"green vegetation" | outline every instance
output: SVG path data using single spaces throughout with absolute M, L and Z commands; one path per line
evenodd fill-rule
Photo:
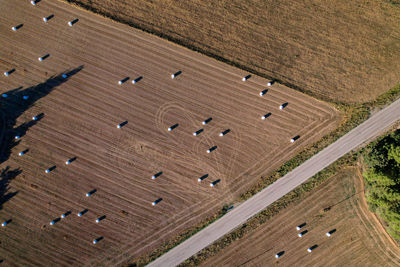
M 396 130 L 396 131 L 383 137 L 371 144 L 366 151 L 364 158 L 364 161 L 367 167 L 363 174 L 366 186 L 366 198 L 370 208 L 374 212 L 387 223 L 387 230 L 390 235 L 399 241 L 400 241 L 400 161 L 400 130 Z
M 398 99 L 400 92 L 400 84 L 399 84 L 392 88 L 388 91 L 384 93 L 379 96 L 373 101 L 366 103 L 365 106 L 371 109 L 378 107 L 381 107 L 393 102 L 397 99 Z
M 400 5 L 400 0 L 388 0 L 389 4 L 390 2 L 391 4 L 397 6 L 395 5 Z

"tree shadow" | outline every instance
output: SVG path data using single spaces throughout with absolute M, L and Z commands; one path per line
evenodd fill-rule
M 16 136 L 23 137 L 29 129 L 37 123 L 46 114 L 41 114 L 38 119 L 23 123 L 15 128 L 17 120 L 23 113 L 34 105 L 34 103 L 49 94 L 56 87 L 68 81 L 70 77 L 74 75 L 83 69 L 83 65 L 79 67 L 52 77 L 48 79 L 44 82 L 34 86 L 24 89 L 20 87 L 4 93 L 8 96 L 6 98 L 2 97 L 0 103 L 0 112 L 3 120 L 0 123 L 0 164 L 8 159 L 12 148 L 16 146 L 19 142 L 15 137 Z M 23 96 L 28 96 L 28 99 L 24 99 Z
M 271 250 L 273 249 L 271 248 L 270 248 L 266 250 L 257 255 L 256 255 L 253 257 L 238 265 L 236 266 L 238 267 L 243 266 L 247 264 L 257 258 L 270 251 Z M 284 251 L 282 251 L 278 253 L 279 255 L 280 256 L 284 254 Z
M 332 208 L 344 202 L 357 195 L 361 193 L 363 191 L 358 191 L 360 192 L 356 192 L 350 195 L 349 195 L 341 200 L 325 208 L 324 207 L 324 212 L 326 212 L 330 210 Z
M 9 200 L 13 197 L 18 194 L 18 191 L 9 193 L 9 183 L 18 175 L 22 172 L 20 169 L 9 170 L 11 169 L 8 165 L 7 167 L 2 169 L 0 172 L 0 211 L 2 208 L 3 204 Z
M 44 82 L 34 86 L 24 89 L 21 87 L 16 88 L 3 93 L 0 97 L 0 164 L 1 164 L 9 159 L 12 149 L 19 144 L 20 140 L 19 139 L 25 135 L 28 130 L 39 122 L 45 115 L 43 113 L 36 115 L 32 120 L 23 123 L 16 127 L 18 118 L 26 111 L 34 105 L 37 101 L 46 96 L 58 86 L 66 82 L 71 77 L 83 69 L 83 65 L 76 68 L 51 77 Z M 16 194 L 16 193 L 7 194 L 9 182 L 22 172 L 20 169 L 11 170 L 7 167 L 1 171 L 0 192 L 0 209 L 4 203 Z

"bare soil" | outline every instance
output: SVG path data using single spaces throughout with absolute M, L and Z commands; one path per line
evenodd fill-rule
M 373 213 L 369 211 L 365 200 L 362 177 L 357 167 L 351 167 L 342 171 L 314 190 L 302 201 L 290 206 L 254 231 L 233 243 L 214 256 L 203 262 L 202 266 L 261 266 L 279 265 L 284 266 L 398 266 L 400 262 L 400 250 L 387 233 Z M 300 231 L 296 231 L 296 226 L 303 223 L 307 223 Z M 314 245 L 319 246 L 310 253 L 306 249 Z M 274 255 L 284 250 L 283 255 L 277 260 Z M 324 233 L 336 229 L 330 238 Z M 309 231 L 300 238 L 296 235 L 305 230 Z
M 0 166 L 23 171 L 9 183 L 9 192 L 19 192 L 1 206 L 0 219 L 13 221 L 1 230 L 0 260 L 9 265 L 40 266 L 63 265 L 110 265 L 123 263 L 132 258 L 151 251 L 187 228 L 194 225 L 236 198 L 259 179 L 336 127 L 342 118 L 335 109 L 324 103 L 279 84 L 273 84 L 262 98 L 259 91 L 266 89 L 268 80 L 255 76 L 243 83 L 242 78 L 248 73 L 129 27 L 55 1 L 42 1 L 35 7 L 27 1 L 2 1 L 0 13 L 0 28 L 2 43 L 0 54 L 0 71 L 17 70 L 8 77 L 0 75 L 0 93 L 8 93 L 7 107 L 20 107 L 25 104 L 19 96 L 25 92 L 35 98 L 35 89 L 26 89 L 80 67 L 80 71 L 61 82 L 47 95 L 40 98 L 17 119 L 13 129 L 5 128 L 6 134 L 17 134 L 18 125 L 31 121 L 34 115 L 44 112 L 44 117 L 31 127 L 19 141 L 9 145 L 11 152 L 9 159 Z M 50 227 L 49 222 L 67 211 L 72 211 L 70 215 Z M 13 108 L 2 109 L 6 119 L 14 114 Z M 80 20 L 70 28 L 66 23 L 76 18 Z M 208 178 L 199 184 L 197 178 L 208 173 Z M 73 157 L 78 157 L 71 165 L 65 165 L 65 161 Z M 90 210 L 81 217 L 75 215 L 84 208 Z M 288 140 L 297 135 L 301 137 L 292 145 Z M 85 193 L 93 189 L 98 191 L 90 197 L 86 197 Z M 179 70 L 183 73 L 171 80 L 171 74 Z M 204 127 L 201 122 L 210 117 L 214 119 Z M 47 175 L 44 171 L 53 165 L 57 168 Z M 118 86 L 118 81 L 129 76 L 128 82 Z M 23 27 L 15 32 L 10 28 L 22 23 Z M 37 58 L 48 53 L 50 57 L 41 62 Z M 162 197 L 162 202 L 153 207 L 151 202 Z M 55 16 L 46 23 L 41 20 L 51 14 Z M 222 181 L 212 188 L 209 183 L 218 179 Z M 130 82 L 139 76 L 143 77 L 136 85 Z M 202 128 L 203 132 L 196 137 L 191 133 Z M 206 150 L 215 145 L 218 149 L 208 154 Z M 271 116 L 261 121 L 261 116 L 271 111 Z M 230 128 L 229 133 L 220 138 L 219 133 Z M 152 181 L 152 175 L 161 171 L 162 175 Z M 125 121 L 129 122 L 119 130 L 116 125 Z M 17 155 L 24 149 L 30 149 L 23 157 Z M 92 240 L 99 237 L 105 238 L 95 245 Z M 98 224 L 94 220 L 104 215 L 105 219 Z M 166 129 L 175 124 L 180 125 L 171 131 Z M 287 102 L 287 107 L 280 111 L 279 106 Z
M 101 14 L 170 39 L 202 52 L 252 70 L 265 76 L 279 79 L 284 83 L 324 99 L 348 103 L 358 103 L 372 100 L 396 85 L 400 79 L 400 28 L 398 24 L 400 17 L 400 5 L 393 5 L 387 0 L 366 1 L 362 0 L 350 1 L 346 0 L 332 1 L 317 0 L 297 1 L 253 0 L 249 1 L 235 0 L 153 1 L 115 0 L 67 0 Z

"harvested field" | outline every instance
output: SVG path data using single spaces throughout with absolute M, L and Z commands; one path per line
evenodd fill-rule
M 400 8 L 385 0 L 368 1 L 360 0 L 350 1 L 346 0 L 332 1 L 315 0 L 309 1 L 293 1 L 255 0 L 249 1 L 233 0 L 217 1 L 210 0 L 180 1 L 88 0 L 65 0 L 80 4 L 86 8 L 176 41 L 192 48 L 239 65 L 246 69 L 250 69 L 268 77 L 272 77 L 322 98 L 348 103 L 358 103 L 372 100 L 396 85 L 400 79 L 400 30 L 398 23 L 400 16 Z
M 13 219 L 0 235 L 0 258 L 12 265 L 107 265 L 124 263 L 129 259 L 150 251 L 184 230 L 218 211 L 222 205 L 231 201 L 263 175 L 272 171 L 299 151 L 336 127 L 340 119 L 338 112 L 327 104 L 278 84 L 268 87 L 268 91 L 262 98 L 258 93 L 266 88 L 267 80 L 253 76 L 245 82 L 241 80 L 247 73 L 147 34 L 56 1 L 41 1 L 35 7 L 27 1 L 6 0 L 1 3 L 0 29 L 3 45 L 0 51 L 0 68 L 2 72 L 16 68 L 9 76 L 0 75 L 0 94 L 8 94 L 7 98 L 1 97 L 2 127 L 2 169 L 9 168 L 2 180 L 3 194 L 0 220 Z M 48 223 L 70 210 L 70 215 L 52 225 Z M 201 184 L 196 179 L 205 174 L 210 174 Z M 301 137 L 292 144 L 288 141 L 297 134 Z M 41 113 L 45 114 L 35 122 L 31 117 Z M 94 189 L 98 190 L 90 198 L 84 195 Z M 227 129 L 231 131 L 221 138 L 218 133 Z M 95 246 L 91 243 L 97 237 L 104 237 Z M 213 189 L 209 182 L 222 179 Z M 78 22 L 71 27 L 66 23 L 77 18 Z M 209 154 L 205 151 L 214 145 L 218 148 Z M 202 125 L 202 121 L 210 117 L 214 118 L 206 125 Z M 170 76 L 179 70 L 183 72 L 174 79 Z M 81 217 L 75 215 L 85 209 L 89 211 Z M 159 198 L 163 199 L 155 207 L 151 203 Z M 261 116 L 270 112 L 271 116 L 261 121 Z M 74 157 L 75 161 L 66 166 L 65 161 Z M 152 175 L 161 171 L 162 175 L 153 180 Z M 15 31 L 10 28 L 23 23 L 22 27 Z M 119 129 L 115 126 L 125 121 L 129 122 Z M 205 128 L 198 136 L 193 136 L 193 132 Z M 55 15 L 45 23 L 41 18 Z M 287 106 L 281 111 L 278 106 L 287 102 Z M 51 166 L 57 167 L 49 173 L 44 172 Z M 180 124 L 171 131 L 166 130 L 174 124 Z M 51 55 L 42 61 L 37 59 L 47 54 Z M 130 77 L 126 83 L 117 84 L 126 77 Z M 98 223 L 94 221 L 104 215 L 105 219 Z M 142 77 L 135 85 L 130 81 Z M 17 153 L 29 149 L 22 157 Z M 20 140 L 14 140 L 14 135 L 21 135 Z
M 376 217 L 368 209 L 364 196 L 362 177 L 357 167 L 350 167 L 343 170 L 309 193 L 305 199 L 290 206 L 261 226 L 241 239 L 234 242 L 229 246 L 214 256 L 207 259 L 202 266 L 231 266 L 269 266 L 273 265 L 292 266 L 398 266 L 400 262 L 400 250 L 384 229 Z M 306 249 L 316 244 L 318 247 L 309 254 Z M 296 226 L 305 222 L 306 224 L 300 231 L 296 231 Z M 279 260 L 275 259 L 275 255 L 281 251 L 285 251 Z M 300 239 L 296 234 L 308 230 Z M 328 238 L 325 233 L 336 229 Z

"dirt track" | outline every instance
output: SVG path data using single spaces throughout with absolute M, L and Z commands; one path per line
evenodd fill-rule
M 269 266 L 273 265 L 288 266 L 398 266 L 400 262 L 400 249 L 392 243 L 390 238 L 370 211 L 365 202 L 361 176 L 356 168 L 350 168 L 339 173 L 317 189 L 313 191 L 302 201 L 288 208 L 257 229 L 231 245 L 213 257 L 204 262 L 201 266 L 259 266 Z M 308 231 L 302 238 L 298 238 L 295 227 L 304 222 L 308 224 L 302 229 Z M 311 254 L 307 252 L 307 248 L 315 244 L 319 245 Z M 275 254 L 281 251 L 286 252 L 279 260 L 275 260 Z M 325 232 L 336 229 L 330 238 L 326 237 Z M 324 208 L 330 208 L 330 210 L 324 212 Z
M 45 117 L 29 130 L 12 152 L 10 159 L 0 167 L 20 168 L 22 172 L 11 184 L 11 190 L 19 193 L 5 204 L 0 212 L 0 219 L 13 218 L 12 223 L 2 230 L 0 256 L 10 263 L 26 265 L 73 264 L 106 265 L 148 252 L 184 229 L 194 224 L 233 199 L 261 176 L 277 167 L 301 149 L 334 128 L 338 121 L 338 113 L 327 105 L 275 83 L 263 98 L 257 94 L 266 87 L 267 80 L 252 76 L 246 83 L 240 80 L 246 73 L 159 39 L 58 2 L 42 1 L 35 7 L 28 2 L 7 0 L 1 3 L 0 29 L 3 45 L 0 55 L 0 72 L 15 68 L 13 75 L 0 77 L 0 94 L 16 88 L 36 85 L 55 75 L 82 66 L 81 70 L 36 103 L 17 120 L 18 124 L 31 120 L 32 116 L 43 111 Z M 52 226 L 48 222 L 70 209 L 73 214 Z M 192 136 L 193 132 L 203 127 L 200 122 L 209 117 L 213 119 L 199 136 Z M 90 211 L 81 218 L 77 217 L 76 213 L 86 207 Z M 74 155 L 78 159 L 68 167 L 63 163 Z M 45 175 L 44 170 L 54 164 L 58 167 L 51 173 Z M 70 28 L 66 22 L 78 17 L 80 21 Z M 94 188 L 98 191 L 89 199 L 84 194 Z M 95 246 L 91 244 L 93 239 L 100 236 L 105 238 Z M 42 18 L 51 14 L 56 16 L 47 23 L 42 22 Z M 209 182 L 218 179 L 222 181 L 214 188 L 209 187 Z M 16 154 L 27 147 L 30 151 L 21 158 Z M 200 184 L 196 179 L 206 173 L 210 176 Z M 174 80 L 169 75 L 179 70 L 184 72 Z M 10 28 L 21 23 L 25 25 L 15 33 Z M 105 214 L 107 219 L 97 224 L 93 220 Z M 164 172 L 154 181 L 150 177 L 159 170 Z M 216 144 L 218 149 L 207 155 L 206 150 Z M 153 208 L 151 202 L 160 197 L 164 199 Z M 231 130 L 225 137 L 217 135 L 226 128 Z M 129 76 L 130 81 L 118 86 L 118 81 Z M 166 128 L 176 123 L 180 125 L 169 133 Z M 282 111 L 277 107 L 286 101 L 290 104 Z M 302 137 L 293 144 L 288 141 L 295 135 Z M 41 62 L 36 59 L 47 53 L 51 55 Z M 117 129 L 116 124 L 129 121 L 122 129 Z M 269 112 L 273 114 L 264 121 L 259 118 Z M 130 80 L 143 76 L 137 84 L 132 84 Z M 21 101 L 10 96 L 6 101 Z

